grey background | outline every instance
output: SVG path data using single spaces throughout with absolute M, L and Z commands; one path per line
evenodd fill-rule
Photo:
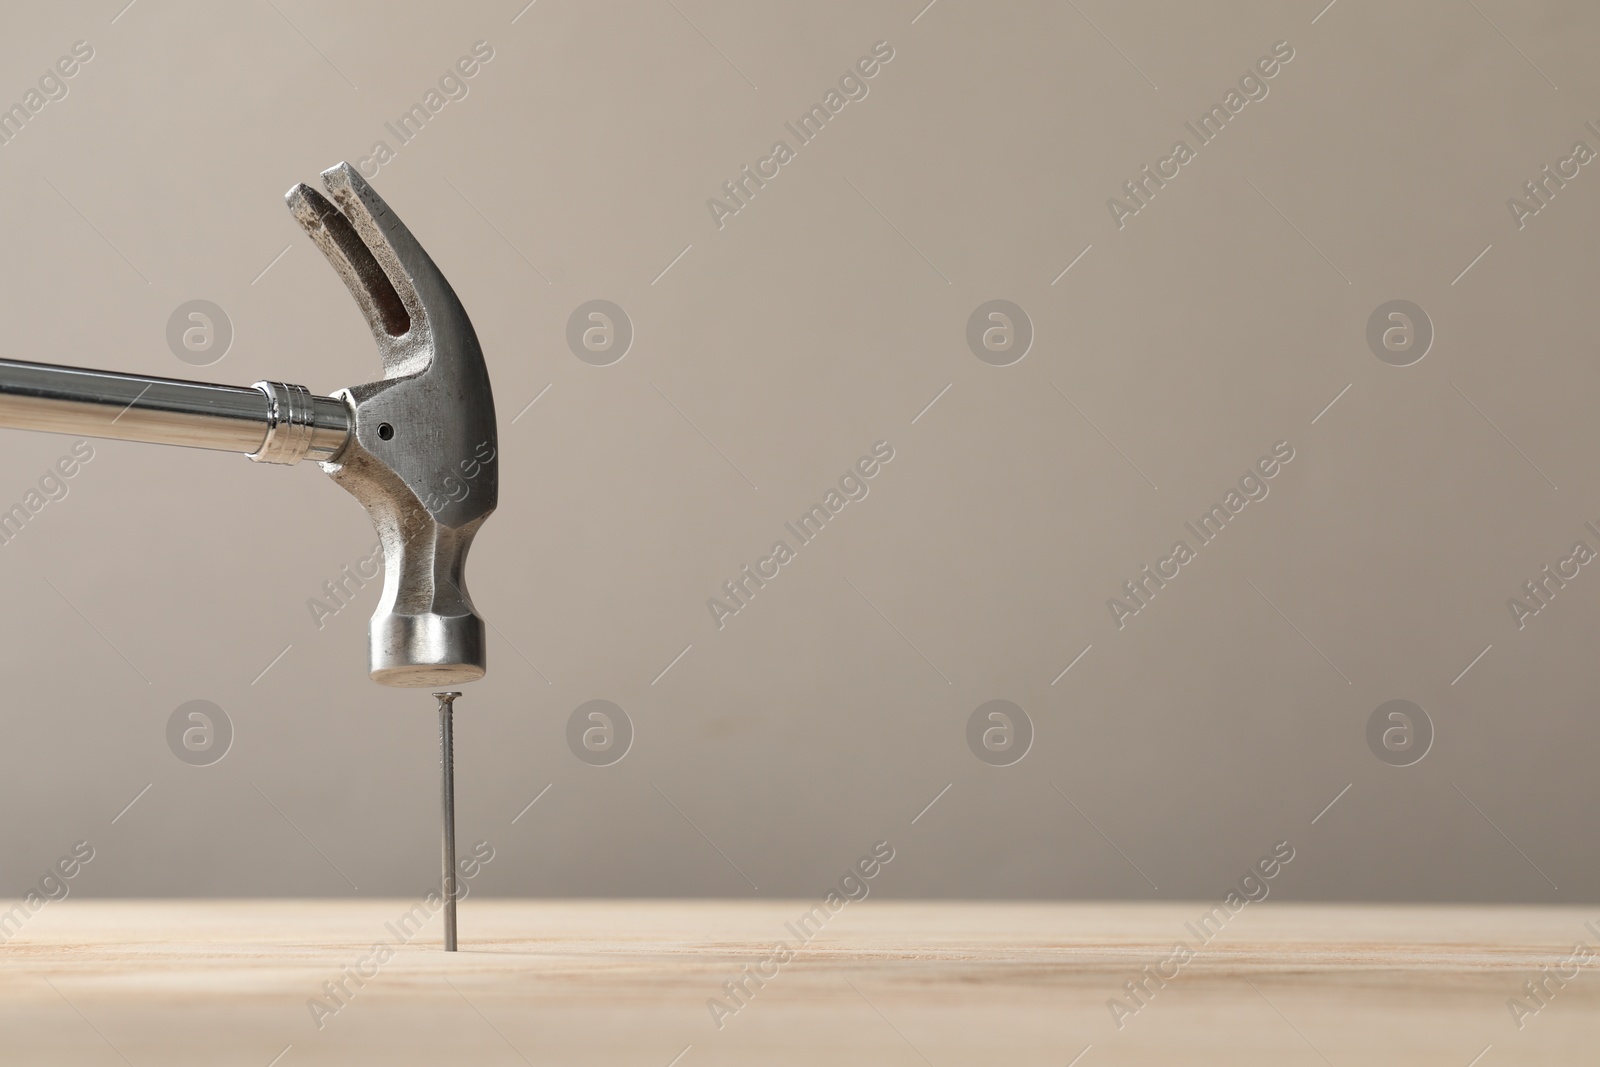
M 356 160 L 480 38 L 495 57 L 373 180 L 461 293 L 489 355 L 501 426 L 502 498 L 468 566 L 474 600 L 493 625 L 490 675 L 458 702 L 459 833 L 497 849 L 473 890 L 492 895 L 818 895 L 880 838 L 897 850 L 874 891 L 901 897 L 1218 897 L 1279 839 L 1298 851 L 1272 890 L 1284 899 L 1568 902 L 1600 899 L 1593 841 L 1600 572 L 1588 567 L 1520 632 L 1506 602 L 1599 520 L 1592 314 L 1600 167 L 1589 165 L 1519 232 L 1505 203 L 1600 121 L 1599 10 L 1580 2 L 976 3 L 966 0 L 741 5 L 730 0 L 422 4 L 115 1 L 11 10 L 0 46 L 0 99 L 15 100 L 79 38 L 96 56 L 0 155 L 8 356 L 240 384 L 271 377 L 325 391 L 378 376 L 376 355 L 348 296 L 281 204 L 283 191 L 342 159 Z M 97 848 L 74 893 L 130 896 L 413 894 L 438 877 L 433 700 L 366 681 L 365 629 L 376 586 L 317 630 L 306 601 L 375 543 L 363 511 L 314 467 L 264 468 L 232 456 L 100 441 L 94 458 L 1 554 L 7 747 L 0 792 L 0 891 L 20 895 L 79 838 Z M 896 456 L 812 546 L 718 632 L 705 604 L 880 439 Z M 896 53 L 856 101 L 719 232 L 705 203 L 881 39 Z M 1121 631 L 1105 605 L 1280 440 L 1296 451 L 1270 488 Z M 1120 231 L 1105 205 L 1281 39 L 1296 51 L 1269 88 Z M 1372 309 L 1399 297 L 1425 308 L 1437 334 L 1427 358 L 1404 369 L 1380 363 L 1364 342 Z M 1033 320 L 1033 350 L 1013 367 L 986 366 L 965 345 L 967 316 L 989 299 L 1014 300 Z M 987 766 L 966 747 L 968 716 L 991 699 L 1014 700 L 1033 720 L 1033 748 L 1012 767 Z M 637 334 L 626 359 L 595 368 L 566 349 L 567 316 L 591 298 L 626 308 Z M 168 314 L 197 297 L 224 307 L 236 334 L 224 360 L 193 369 L 166 348 Z M 1367 749 L 1366 720 L 1388 699 L 1416 701 L 1436 730 L 1426 759 L 1397 769 Z M 620 763 L 586 766 L 565 744 L 572 710 L 597 697 L 624 707 L 637 735 Z M 181 763 L 164 740 L 174 707 L 214 700 L 234 723 L 232 750 L 210 767 Z M 73 440 L 4 430 L 0 506 L 19 501 Z

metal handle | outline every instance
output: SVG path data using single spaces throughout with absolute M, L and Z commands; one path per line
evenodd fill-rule
M 350 437 L 350 413 L 343 400 L 313 395 L 302 386 L 268 382 L 239 387 L 0 359 L 0 426 L 84 436 L 241 452 L 258 461 L 291 464 L 307 459 L 323 461 L 335 458 Z

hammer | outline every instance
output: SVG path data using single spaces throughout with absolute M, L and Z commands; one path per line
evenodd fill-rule
M 253 461 L 289 465 L 312 459 L 368 511 L 386 557 L 383 595 L 369 625 L 369 674 L 381 686 L 450 687 L 482 678 L 486 671 L 485 626 L 466 591 L 463 570 L 471 540 L 498 503 L 497 428 L 488 372 L 475 331 L 457 295 L 407 227 L 347 162 L 320 175 L 327 197 L 302 183 L 285 195 L 289 209 L 341 277 L 370 326 L 384 368 L 381 379 L 319 396 L 300 385 L 263 381 L 246 388 L 0 359 L 0 426 L 247 453 Z M 456 949 L 452 717 L 455 692 L 439 692 L 446 951 Z

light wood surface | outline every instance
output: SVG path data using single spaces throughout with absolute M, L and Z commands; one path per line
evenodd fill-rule
M 1569 980 L 1519 1030 L 1506 1002 L 1581 942 L 1600 946 L 1600 909 L 1251 905 L 1235 916 L 1119 1029 L 1106 1002 L 1145 966 L 1166 959 L 1210 905 L 893 903 L 871 899 L 843 907 L 718 1029 L 707 1005 L 744 966 L 764 960 L 815 902 L 534 902 L 470 899 L 461 905 L 461 952 L 439 952 L 437 916 L 375 971 L 319 1029 L 307 1001 L 368 956 L 413 901 L 94 902 L 71 899 L 43 907 L 0 950 L 0 1064 L 264 1067 L 315 1064 L 631 1064 L 654 1067 L 724 1064 L 1014 1064 L 1094 1067 L 1110 1064 L 1415 1064 L 1477 1066 L 1600 1063 L 1600 958 Z

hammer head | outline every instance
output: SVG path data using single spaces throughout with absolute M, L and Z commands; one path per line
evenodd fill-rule
M 396 215 L 347 162 L 321 174 L 327 197 L 302 183 L 285 196 L 291 211 L 343 279 L 370 326 L 382 360 L 383 378 L 333 393 L 350 407 L 352 430 L 347 446 L 322 468 L 366 508 L 380 538 L 386 561 L 384 592 L 369 629 L 371 678 L 382 685 L 417 687 L 449 686 L 482 678 L 486 669 L 485 628 L 466 591 L 463 572 L 466 555 L 476 532 L 496 506 L 498 490 L 497 431 L 490 382 L 480 344 L 463 306 L 435 264 Z

